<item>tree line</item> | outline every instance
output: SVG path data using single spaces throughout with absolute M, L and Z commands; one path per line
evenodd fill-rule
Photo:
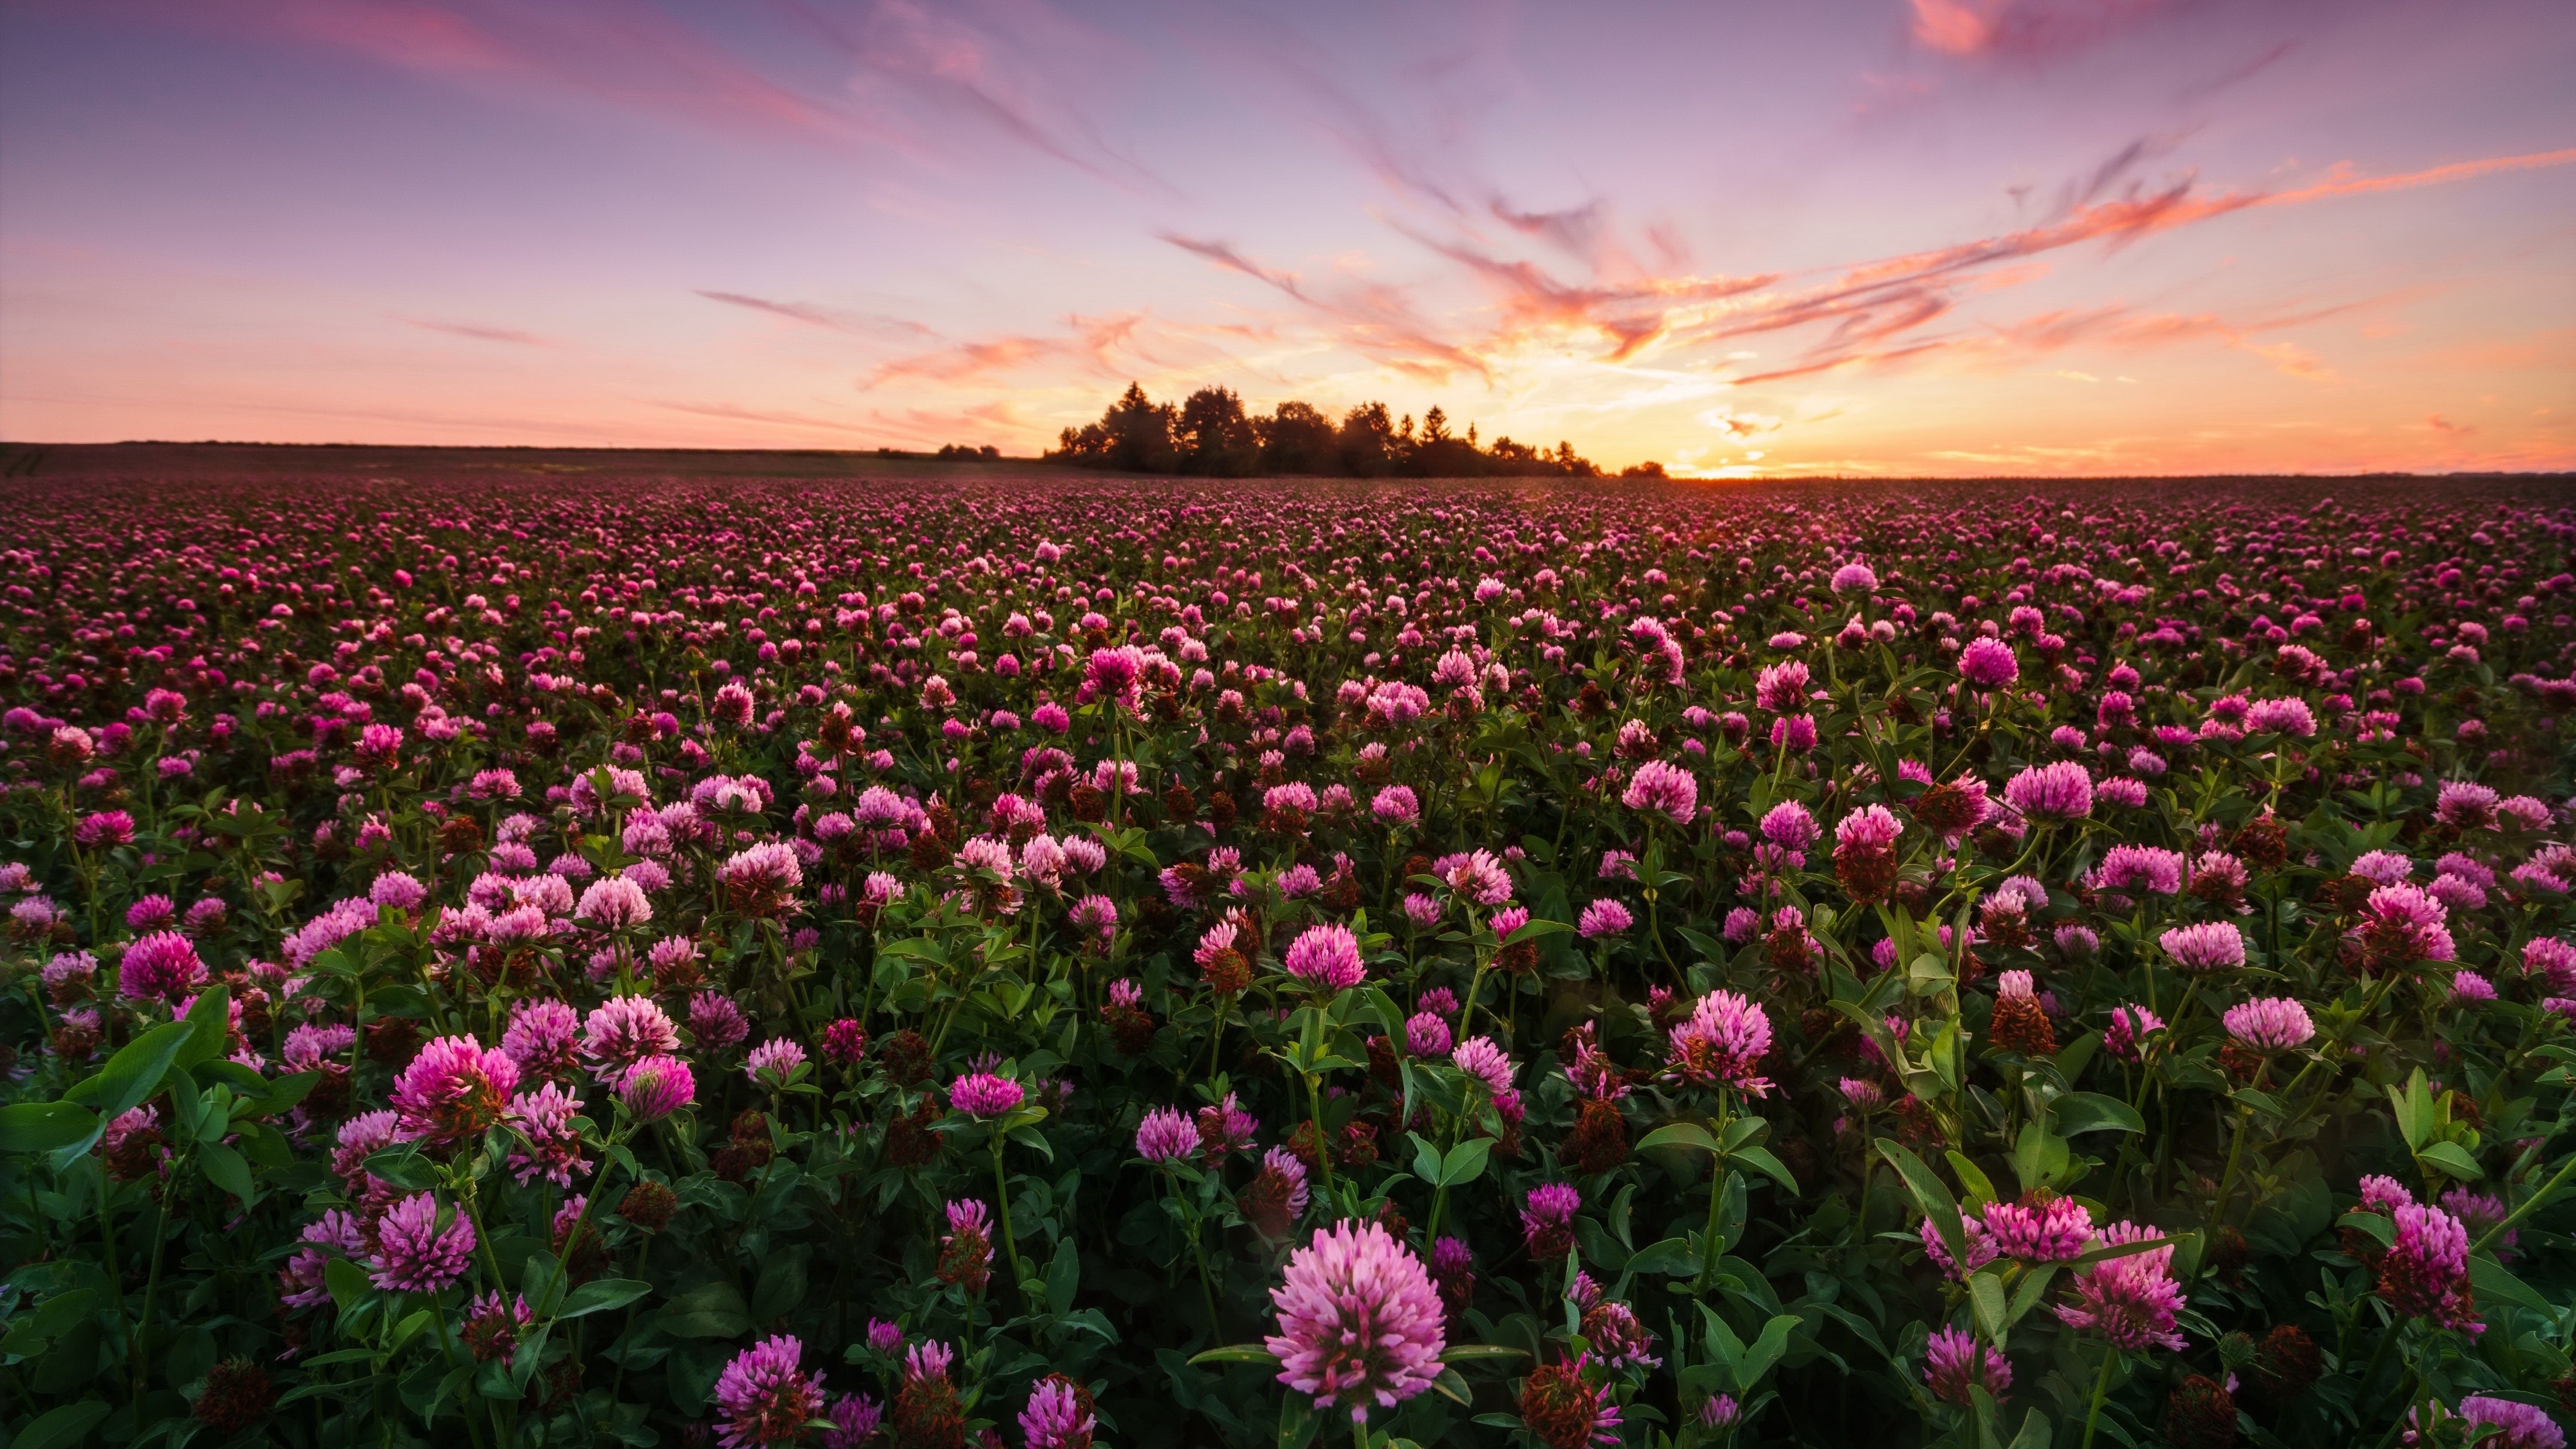
M 1384 403 L 1363 403 L 1348 410 L 1339 422 L 1305 401 L 1284 401 L 1268 414 L 1249 414 L 1237 393 L 1224 387 L 1202 387 L 1179 404 L 1155 403 L 1133 382 L 1096 423 L 1061 431 L 1058 448 L 1043 455 L 1047 461 L 1110 471 L 1218 476 L 1309 475 L 1364 477 L 1441 477 L 1499 475 L 1597 477 L 1601 471 L 1561 440 L 1552 452 L 1502 437 L 1482 446 L 1472 422 L 1463 437 L 1454 433 L 1443 410 L 1434 405 L 1417 424 L 1410 413 L 1396 419 Z M 1627 476 L 1660 476 L 1658 464 L 1627 469 Z

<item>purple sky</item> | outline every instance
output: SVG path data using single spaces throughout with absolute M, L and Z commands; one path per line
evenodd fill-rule
M 1340 5 L 734 3 L 13 0 L 0 10 L 0 436 L 835 447 L 982 442 L 1033 452 L 1136 379 L 1160 398 L 1221 382 L 1260 408 L 1296 396 L 1333 410 L 1370 398 L 1618 464 L 1650 458 L 1696 474 L 2576 468 L 2576 5 L 2335 0 L 1811 0 L 1802 4 Z

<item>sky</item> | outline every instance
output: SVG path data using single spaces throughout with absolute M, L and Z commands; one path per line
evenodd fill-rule
M 1620 465 L 1654 459 L 1683 477 L 2576 470 L 2576 7 L 2559 0 L 1895 0 L 1217 5 L 1167 0 L 542 0 L 0 0 L 0 438 L 831 448 L 989 444 L 1032 455 L 1136 381 L 1158 399 L 1225 385 L 1257 410 L 1297 397 L 1336 413 L 1365 400 Z

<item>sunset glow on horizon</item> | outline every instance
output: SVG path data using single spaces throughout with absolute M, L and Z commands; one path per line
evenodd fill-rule
M 1158 400 L 1221 384 L 1252 405 L 1444 407 L 1454 427 L 1697 476 L 2576 470 L 2576 20 L 2565 4 L 2195 3 L 2191 0 L 1850 0 L 1790 6 L 1052 4 L 1047 0 L 474 3 L 470 0 L 112 0 L 0 10 L 0 438 L 792 448 L 1050 447 L 1136 380 Z

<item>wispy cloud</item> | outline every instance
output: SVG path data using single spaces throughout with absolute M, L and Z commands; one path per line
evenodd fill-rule
M 2270 46 L 2251 58 L 2207 78 L 2193 82 L 2183 87 L 2176 98 L 2182 102 L 2195 104 L 2248 81 L 2277 65 L 2299 49 L 2297 41 L 2281 41 Z
M 926 325 L 898 317 L 853 311 L 808 303 L 772 300 L 733 292 L 699 289 L 694 295 L 726 305 L 751 310 L 809 326 L 864 337 L 922 339 L 937 337 L 937 333 Z
M 525 331 L 494 326 L 406 317 L 396 319 L 411 327 L 453 336 L 482 341 L 541 347 L 555 345 L 546 339 Z
M 2163 0 L 1911 0 L 1913 41 L 1925 48 L 1951 57 L 2046 57 L 2087 47 L 2165 8 Z
M 7 164 L 51 189 L 11 227 L 0 350 L 63 395 L 92 375 L 304 390 L 389 404 L 618 417 L 661 437 L 1026 443 L 1088 414 L 1130 377 L 1162 397 L 1212 383 L 1337 407 L 1372 396 L 1594 450 L 1703 448 L 1694 466 L 1864 465 L 1873 447 L 1920 466 L 2111 457 L 2035 451 L 2117 436 L 2123 462 L 2183 436 L 2360 438 L 2436 460 L 2576 455 L 2576 415 L 2558 395 L 2576 334 L 2548 268 L 2575 148 L 2576 112 L 2542 84 L 2551 0 L 2504 0 L 2441 16 L 2394 0 L 2237 7 L 2192 0 L 1861 0 L 1857 6 L 1559 13 L 1506 0 L 1449 0 L 1369 12 L 1019 0 L 17 0 L 7 40 L 34 45 L 61 123 L 10 127 Z M 315 236 L 439 262 L 351 284 L 297 264 Z M 153 147 L 75 114 L 83 105 L 156 127 L 205 126 L 207 145 Z M 138 227 L 144 202 L 219 195 L 200 228 Z M 2424 125 L 2353 130 L 2350 98 L 2363 88 Z M 1693 88 L 1686 56 L 1724 55 L 1729 85 Z M 2387 256 L 2408 255 L 2413 288 L 2389 290 Z M 49 416 L 9 393 L 9 425 Z M 2398 245 L 2440 219 L 2439 247 Z
M 812 35 L 837 48 L 854 70 L 853 91 L 862 101 L 882 104 L 896 96 L 929 105 L 943 128 L 966 122 L 1124 191 L 1176 195 L 1177 189 L 1099 129 L 1082 101 L 1092 90 L 1075 79 L 1087 69 L 1096 73 L 1112 47 L 1093 31 L 1040 0 L 962 0 L 926 5 L 910 0 L 880 0 L 850 20 L 801 2 L 792 9 Z
M 876 368 L 861 385 L 863 391 L 908 378 L 952 383 L 1003 377 L 1044 362 L 1071 361 L 1104 378 L 1116 375 L 1111 356 L 1129 347 L 1146 315 L 1140 311 L 1104 318 L 1070 318 L 1065 336 L 1022 335 L 945 346 L 889 361 Z
M 2227 324 L 2213 317 L 2145 317 L 2112 307 L 2093 314 L 2053 313 L 2018 324 L 1928 330 L 1955 317 L 1969 295 L 2026 281 L 2032 259 L 2096 242 L 2114 248 L 2244 211 L 2388 192 L 2576 162 L 2576 150 L 2487 158 L 2376 178 L 2337 168 L 2315 183 L 2278 191 L 2206 191 L 2191 177 L 2147 187 L 2121 178 L 2167 143 L 2141 139 L 2071 183 L 2052 216 L 2033 225 L 1933 249 L 1884 257 L 1825 272 L 1744 276 L 1647 275 L 1620 282 L 1565 282 L 1539 262 L 1504 256 L 1467 241 L 1441 238 L 1400 220 L 1388 224 L 1458 270 L 1488 296 L 1490 323 L 1466 330 L 1431 326 L 1403 288 L 1377 287 L 1329 296 L 1286 269 L 1258 262 L 1229 244 L 1164 234 L 1164 239 L 1271 287 L 1305 306 L 1344 346 L 1434 379 L 1465 372 L 1491 379 L 1515 356 L 1542 349 L 1610 365 L 1650 355 L 1687 355 L 1766 334 L 1808 334 L 1801 351 L 1781 363 L 1732 375 L 1738 384 L 1773 382 L 1855 367 L 1882 370 L 1945 355 L 1993 362 L 2006 352 L 2054 351 L 2080 340 L 2130 348 L 2201 336 L 2246 349 L 2286 374 L 2322 381 L 2331 370 L 2292 343 L 2249 340 L 2293 323 L 2285 319 Z
M 1312 289 L 1294 272 L 1266 266 L 1248 258 L 1229 243 L 1164 232 L 1159 239 L 1218 265 L 1266 284 L 1333 326 L 1334 341 L 1399 371 L 1429 381 L 1442 381 L 1462 372 L 1490 378 L 1488 363 L 1469 349 L 1440 340 L 1433 325 L 1417 313 L 1401 288 L 1365 283 L 1339 285 L 1323 291 Z
M 529 85 L 635 111 L 762 135 L 842 142 L 863 138 L 870 130 L 846 108 L 784 84 L 701 28 L 687 25 L 652 7 L 601 0 L 554 0 L 536 7 L 457 0 L 193 0 L 184 6 L 151 0 L 142 7 L 182 24 L 282 35 L 363 56 L 400 69 L 464 80 Z
M 851 421 L 778 410 L 754 408 L 724 403 L 704 403 L 663 400 L 653 404 L 659 408 L 704 417 L 838 433 L 862 433 L 870 430 Z
M 2576 164 L 2576 147 L 2558 150 L 2458 162 L 2390 176 L 2368 177 L 2357 175 L 2349 162 L 2332 169 L 2326 178 L 2310 186 L 2259 196 L 2247 205 L 2287 205 L 2338 197 L 2385 193 L 2456 182 L 2500 173 L 2544 169 Z

